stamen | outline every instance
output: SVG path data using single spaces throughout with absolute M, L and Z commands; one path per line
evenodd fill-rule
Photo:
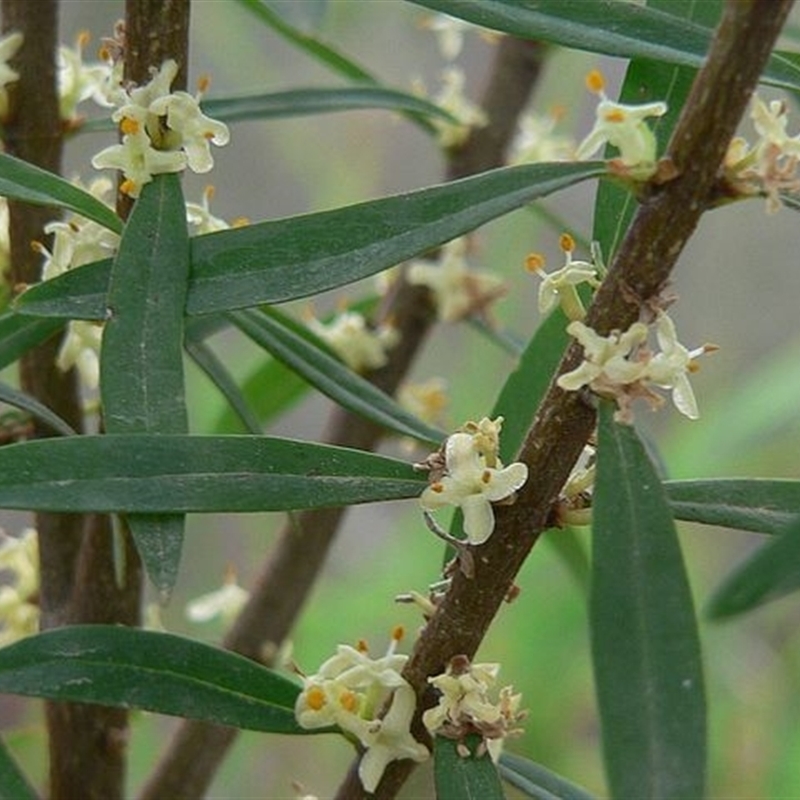
M 128 135 L 137 134 L 140 130 L 140 125 L 138 121 L 130 117 L 123 117 L 120 123 L 120 130 L 123 134 Z
M 525 266 L 526 270 L 532 273 L 537 273 L 543 270 L 546 262 L 545 257 L 539 253 L 530 253 L 525 260 Z
M 326 704 L 326 699 L 324 691 L 318 686 L 313 686 L 306 692 L 306 702 L 309 708 L 315 711 L 321 710 Z
M 572 253 L 575 249 L 575 242 L 572 236 L 567 233 L 563 233 L 559 239 L 559 244 L 562 250 L 566 253 Z
M 585 80 L 585 84 L 588 90 L 596 94 L 600 94 L 604 91 L 605 85 L 605 80 L 603 75 L 600 71 L 595 69 L 590 71 L 587 75 Z
M 347 711 L 352 713 L 356 711 L 358 707 L 358 697 L 354 692 L 347 690 L 340 696 L 339 701 L 340 705 Z

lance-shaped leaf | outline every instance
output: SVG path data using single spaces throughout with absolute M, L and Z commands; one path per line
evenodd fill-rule
M 4 368 L 18 359 L 27 351 L 50 338 L 63 327 L 63 321 L 58 319 L 37 318 L 20 315 L 12 311 L 8 311 L 0 315 L 0 368 Z
M 201 314 L 289 301 L 352 283 L 424 253 L 536 199 L 605 173 L 605 165 L 600 162 L 537 164 L 503 168 L 449 183 L 328 211 L 270 221 L 191 238 L 191 276 L 187 306 L 188 314 Z M 108 276 L 107 262 L 96 262 L 29 289 L 17 301 L 20 313 L 71 318 L 104 319 Z
M 115 212 L 90 194 L 56 175 L 5 153 L 0 153 L 0 196 L 39 205 L 55 206 L 71 210 L 119 234 L 124 226 Z
M 664 485 L 673 514 L 677 519 L 771 534 L 782 532 L 788 524 L 800 516 L 800 481 L 763 479 L 709 479 L 695 480 L 666 481 Z
M 15 761 L 3 742 L 0 739 L 0 800 L 38 800 L 38 796 L 19 766 Z
M 590 617 L 594 671 L 602 729 L 604 754 L 611 794 L 614 798 L 643 797 L 654 798 L 703 797 L 706 747 L 706 716 L 700 647 L 692 600 L 671 512 L 658 476 L 633 428 L 613 421 L 614 404 L 603 400 L 600 410 L 597 475 L 593 505 L 592 574 Z
M 201 105 L 204 114 L 221 121 L 234 122 L 263 119 L 286 118 L 309 115 L 357 110 L 383 109 L 393 111 L 413 111 L 419 114 L 436 117 L 452 123 L 458 123 L 453 116 L 432 102 L 407 92 L 376 86 L 355 86 L 343 88 L 312 88 L 211 99 L 204 100 Z M 86 122 L 82 127 L 83 131 L 113 130 L 114 124 L 109 118 L 99 118 Z
M 178 176 L 174 174 L 158 175 L 145 186 L 131 213 L 112 268 L 107 301 L 108 313 L 104 331 L 100 363 L 100 389 L 105 427 L 109 434 L 162 433 L 181 434 L 188 431 L 183 372 L 183 324 L 189 272 L 189 251 L 185 206 Z M 127 520 L 150 578 L 161 591 L 169 592 L 176 580 L 184 530 L 184 518 L 181 514 L 143 515 L 131 514 Z
M 592 796 L 585 790 L 543 766 L 519 755 L 504 751 L 499 760 L 499 771 L 502 778 L 528 796 L 537 800 L 593 800 Z
M 476 751 L 482 742 L 482 736 L 470 735 L 462 742 L 440 736 L 434 737 L 434 775 L 437 800 L 505 800 L 497 769 L 488 753 L 484 751 L 482 755 L 477 755 Z M 462 756 L 459 752 L 459 747 L 467 747 L 471 753 L 467 756 Z
M 800 519 L 796 519 L 778 536 L 770 541 L 733 571 L 714 594 L 709 604 L 708 612 L 711 617 L 722 618 L 748 611 L 770 601 L 784 596 L 800 588 Z
M 10 405 L 28 412 L 32 416 L 39 419 L 47 424 L 56 432 L 67 436 L 76 434 L 75 430 L 64 420 L 54 412 L 35 398 L 4 383 L 0 382 L 0 402 Z
M 299 734 L 304 732 L 295 721 L 294 704 L 300 689 L 298 685 L 242 656 L 179 636 L 118 626 L 93 625 L 60 628 L 21 640 L 0 650 L 0 692 L 58 700 L 135 708 L 260 731 Z
M 292 440 L 257 436 L 191 436 L 160 434 L 112 435 L 108 434 L 29 441 L 0 448 L 0 508 L 60 511 L 137 512 L 141 513 L 278 511 L 338 506 L 419 496 L 426 484 L 426 477 L 404 461 L 362 451 Z
M 708 50 L 712 35 L 711 29 L 669 13 L 637 4 L 610 0 L 473 0 L 410 0 L 416 4 L 522 38 L 553 42 L 567 47 L 626 58 L 640 58 L 696 68 L 701 66 Z M 794 54 L 780 53 L 772 56 L 762 79 L 765 83 L 789 89 L 800 89 L 800 66 Z
M 274 310 L 249 310 L 230 313 L 230 319 L 239 329 L 323 393 L 347 409 L 396 433 L 438 446 L 447 437 L 447 433 L 427 425 L 403 408 L 393 399 L 347 367 L 315 342 L 315 338 L 286 316 Z

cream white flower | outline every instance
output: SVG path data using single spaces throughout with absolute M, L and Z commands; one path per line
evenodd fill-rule
M 471 128 L 486 126 L 488 119 L 482 109 L 466 97 L 464 90 L 466 80 L 464 72 L 457 67 L 451 66 L 442 71 L 442 86 L 439 92 L 433 96 L 432 101 L 447 112 L 457 120 L 459 124 L 454 124 L 446 120 L 435 118 L 431 120 L 437 131 L 439 142 L 444 148 L 452 148 L 461 145 L 469 135 Z
M 210 143 L 224 145 L 230 140 L 227 126 L 202 114 L 198 98 L 181 91 L 170 93 L 171 84 L 179 69 L 174 61 L 168 60 L 155 72 L 150 82 L 129 92 L 120 89 L 115 98 L 119 107 L 112 117 L 119 124 L 123 137 L 121 144 L 113 145 L 98 153 L 91 162 L 97 168 L 110 168 L 122 171 L 125 177 L 121 190 L 133 197 L 138 196 L 142 186 L 152 180 L 153 175 L 181 171 L 187 166 L 195 172 L 207 172 L 213 165 L 210 149 Z
M 399 333 L 394 327 L 382 326 L 376 329 L 369 328 L 365 319 L 359 312 L 347 311 L 338 315 L 328 323 L 323 322 L 311 315 L 306 320 L 308 327 L 337 353 L 342 360 L 354 371 L 361 372 L 382 367 L 388 362 L 387 351 L 399 342 Z
M 16 55 L 23 43 L 23 34 L 19 32 L 13 32 L 8 34 L 0 40 L 0 120 L 4 120 L 8 114 L 8 94 L 5 87 L 19 79 L 19 73 L 8 66 L 8 62 Z
M 690 351 L 678 341 L 674 323 L 666 313 L 661 312 L 656 321 L 656 334 L 661 351 L 652 356 L 647 365 L 646 378 L 660 387 L 671 390 L 673 403 L 678 410 L 690 419 L 699 419 L 699 413 L 695 397 L 688 377 L 689 373 L 696 371 L 697 365 L 695 360 L 698 356 L 716 349 L 714 345 L 705 345 Z
M 99 384 L 99 356 L 102 340 L 103 325 L 92 321 L 72 320 L 68 323 L 67 330 L 58 353 L 56 364 L 59 369 L 66 372 L 73 367 L 77 369 L 82 383 L 89 389 L 95 390 Z
M 215 191 L 214 187 L 209 185 L 205 187 L 201 204 L 186 202 L 187 218 L 187 223 L 193 227 L 195 233 L 200 234 L 210 233 L 225 230 L 231 227 L 226 221 L 212 214 L 210 208 L 210 203 L 214 195 Z
M 218 618 L 224 623 L 230 623 L 239 613 L 249 598 L 249 592 L 238 584 L 235 571 L 230 567 L 226 572 L 222 587 L 218 589 L 195 598 L 187 603 L 185 611 L 187 617 L 191 622 L 202 623 Z
M 564 114 L 557 108 L 545 115 L 529 113 L 520 118 L 518 131 L 511 146 L 510 164 L 549 162 L 570 160 L 575 157 L 576 144 L 573 137 L 556 133 L 555 129 Z
M 575 244 L 571 236 L 563 234 L 560 239 L 561 248 L 565 254 L 565 265 L 560 269 L 548 274 L 544 269 L 544 257 L 538 254 L 529 255 L 526 263 L 529 270 L 542 278 L 538 295 L 538 307 L 541 314 L 549 314 L 559 303 L 567 317 L 572 320 L 581 320 L 585 315 L 585 310 L 575 287 L 586 282 L 595 289 L 600 285 L 597 266 L 592 263 L 573 259 Z
M 644 376 L 647 365 L 633 358 L 637 349 L 647 341 L 648 329 L 646 325 L 637 321 L 626 331 L 621 333 L 616 331 L 604 337 L 598 334 L 580 321 L 572 321 L 567 328 L 567 332 L 579 341 L 584 350 L 584 362 L 576 369 L 559 377 L 557 383 L 563 389 L 573 391 L 587 385 L 600 394 L 607 393 L 614 395 L 619 386 L 632 383 Z
M 35 530 L 28 528 L 18 537 L 11 537 L 0 531 L 0 572 L 10 580 L 9 584 L 0 587 L 0 647 L 35 633 L 38 629 L 39 611 L 37 600 L 39 589 L 38 537 Z
M 526 714 L 520 711 L 521 695 L 515 694 L 510 686 L 502 688 L 497 701 L 492 701 L 489 693 L 499 673 L 499 663 L 471 664 L 465 656 L 457 656 L 451 660 L 445 673 L 428 678 L 428 682 L 440 692 L 437 705 L 425 711 L 422 718 L 423 724 L 431 733 L 459 739 L 474 733 L 482 735 L 493 759 L 497 761 L 504 737 L 521 733 L 518 724 Z
M 463 236 L 444 245 L 436 262 L 415 261 L 409 265 L 407 275 L 408 283 L 425 286 L 433 293 L 439 319 L 446 322 L 454 322 L 474 314 L 485 314 L 486 308 L 506 292 L 505 283 L 500 277 L 488 272 L 471 270 L 466 262 L 467 240 Z
M 425 422 L 434 425 L 440 423 L 449 402 L 447 394 L 447 383 L 441 377 L 433 377 L 424 381 L 415 383 L 404 383 L 398 391 L 397 399 L 401 406 Z
M 58 51 L 58 80 L 60 117 L 66 121 L 73 120 L 76 116 L 78 104 L 90 98 L 98 104 L 107 107 L 111 105 L 106 96 L 113 69 L 110 64 L 100 63 L 86 64 L 83 60 L 83 50 L 89 41 L 89 33 L 84 31 L 78 35 L 74 49 L 62 45 Z
M 656 151 L 657 142 L 654 134 L 645 121 L 647 118 L 664 116 L 668 107 L 663 101 L 637 105 L 626 105 L 612 101 L 605 95 L 603 75 L 594 69 L 587 77 L 587 87 L 601 98 L 596 111 L 596 119 L 594 127 L 578 147 L 575 157 L 580 160 L 589 158 L 596 153 L 607 143 L 615 147 L 619 152 L 618 160 L 627 168 L 639 167 L 650 172 L 655 171 Z M 638 177 L 647 177 L 644 173 L 637 173 Z
M 430 754 L 427 748 L 415 740 L 410 731 L 410 726 L 416 705 L 416 695 L 410 685 L 401 685 L 394 692 L 389 710 L 385 716 L 370 727 L 362 744 L 367 747 L 359 765 L 359 777 L 366 792 L 370 793 L 375 790 L 388 764 L 395 760 L 410 759 L 417 762 L 426 761 Z
M 403 632 L 398 628 L 393 632 L 392 641 L 385 655 L 377 659 L 369 658 L 365 645 L 356 648 L 340 644 L 335 655 L 322 664 L 317 673 L 303 678 L 304 685 L 295 705 L 295 716 L 300 726 L 310 729 L 335 725 L 358 739 L 366 749 L 359 767 L 359 775 L 366 791 L 371 792 L 378 784 L 387 764 L 393 760 L 408 758 L 421 761 L 429 757 L 428 749 L 414 740 L 409 730 L 416 703 L 415 692 L 400 674 L 408 656 L 396 654 L 395 650 Z M 377 716 L 391 696 L 391 705 L 384 719 Z
M 444 474 L 439 477 L 424 490 L 419 501 L 422 508 L 427 511 L 434 511 L 448 505 L 460 507 L 464 517 L 464 530 L 470 544 L 477 545 L 487 540 L 493 531 L 495 522 L 492 503 L 509 499 L 528 479 L 528 467 L 519 461 L 505 467 L 495 458 L 495 466 L 489 466 L 489 461 L 471 433 L 459 432 L 448 437 L 444 447 Z

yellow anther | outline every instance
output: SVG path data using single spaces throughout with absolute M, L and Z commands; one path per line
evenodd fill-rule
M 624 111 L 620 109 L 610 109 L 604 116 L 605 122 L 616 123 L 621 123 L 625 121 L 627 117 Z
M 441 493 L 444 491 L 444 487 L 442 483 L 438 482 L 431 485 L 431 491 L 435 492 L 436 493 Z
M 391 637 L 395 642 L 399 642 L 403 639 L 405 634 L 405 630 L 402 625 L 398 625 L 393 628 L 392 632 Z
M 339 699 L 339 703 L 344 710 L 353 713 L 358 710 L 358 696 L 353 692 L 349 690 L 343 692 Z
M 140 130 L 140 124 L 136 119 L 129 117 L 123 117 L 120 123 L 120 130 L 123 134 L 128 135 L 137 134 Z
M 119 187 L 119 191 L 124 194 L 131 196 L 135 192 L 137 187 L 136 183 L 132 179 L 128 178 L 121 183 Z
M 250 219 L 244 216 L 240 216 L 233 219 L 230 224 L 232 228 L 236 228 L 243 227 L 250 224 Z
M 544 268 L 546 261 L 544 256 L 539 253 L 529 253 L 525 260 L 525 266 L 526 270 L 532 273 L 536 273 Z
M 605 87 L 605 80 L 603 75 L 600 71 L 595 69 L 590 71 L 587 75 L 585 80 L 585 84 L 588 90 L 595 94 L 599 94 L 603 92 Z
M 87 30 L 83 30 L 78 33 L 77 39 L 77 47 L 82 50 L 86 45 L 88 45 L 91 39 L 91 33 Z
M 204 189 L 204 196 L 207 202 L 210 202 L 214 198 L 216 191 L 215 186 L 208 184 Z
M 488 470 L 484 470 L 481 476 L 481 480 L 484 484 L 488 484 L 491 480 L 491 472 Z
M 356 649 L 361 653 L 367 653 L 369 649 L 368 644 L 365 639 L 360 639 L 356 644 Z
M 326 704 L 326 697 L 323 689 L 318 686 L 313 686 L 306 692 L 306 703 L 309 708 L 315 711 L 321 710 Z
M 210 85 L 210 76 L 204 74 L 199 77 L 197 82 L 197 86 L 198 92 L 202 94 L 206 92 Z
M 575 242 L 572 236 L 567 233 L 563 233 L 559 239 L 559 245 L 562 250 L 566 253 L 572 253 L 575 249 Z

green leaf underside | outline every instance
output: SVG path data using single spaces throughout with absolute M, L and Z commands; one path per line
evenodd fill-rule
M 47 340 L 61 329 L 65 325 L 62 319 L 35 318 L 21 315 L 10 310 L 0 315 L 0 370 L 18 359 L 31 348 Z
M 128 220 L 112 268 L 107 302 L 110 312 L 104 328 L 100 365 L 100 390 L 106 431 L 110 434 L 158 433 L 185 434 L 188 430 L 183 369 L 183 326 L 189 269 L 189 249 L 185 206 L 179 176 L 165 173 L 144 186 Z M 163 513 L 155 515 L 129 514 L 127 521 L 149 577 L 160 591 L 170 591 L 177 577 L 186 520 L 182 514 Z
M 349 410 L 401 435 L 408 436 L 437 446 L 447 437 L 447 433 L 427 425 L 402 408 L 397 402 L 350 369 L 315 343 L 315 339 L 287 317 L 274 310 L 246 310 L 229 314 L 231 321 L 243 332 L 327 396 Z
M 619 57 L 649 59 L 677 65 L 698 68 L 704 61 L 713 32 L 710 28 L 662 11 L 637 4 L 612 0 L 472 0 L 410 0 L 415 4 L 467 20 L 475 24 L 523 38 L 556 43 L 567 47 Z M 764 83 L 789 89 L 800 89 L 800 67 L 794 53 L 774 53 L 761 79 Z
M 122 231 L 122 222 L 112 210 L 87 192 L 70 183 L 59 176 L 4 153 L 0 153 L 0 196 L 31 203 L 37 205 L 48 205 L 68 209 L 117 233 Z
M 4 693 L 141 709 L 260 731 L 297 734 L 305 732 L 296 724 L 293 708 L 300 689 L 295 683 L 249 660 L 230 652 L 174 635 L 117 626 L 92 625 L 62 628 L 29 637 L 0 650 L 0 693 Z
M 0 382 L 0 402 L 26 411 L 32 416 L 41 420 L 51 427 L 53 431 L 66 436 L 77 434 L 75 430 L 63 419 L 33 397 L 6 384 Z
M 488 752 L 479 757 L 473 754 L 482 741 L 482 737 L 475 735 L 466 736 L 462 744 L 468 747 L 473 755 L 463 757 L 457 751 L 458 741 L 440 736 L 434 737 L 434 776 L 437 800 L 505 800 L 497 770 Z
M 592 796 L 585 790 L 543 766 L 519 755 L 508 752 L 503 752 L 498 765 L 500 774 L 503 779 L 521 791 L 527 796 L 539 800 L 593 800 Z
M 16 762 L 4 743 L 0 739 L 0 800 L 38 800 L 37 794 Z
M 98 435 L 29 441 L 0 448 L 0 507 L 38 510 L 159 513 L 174 512 L 256 512 L 340 506 L 418 496 L 426 485 L 426 477 L 404 461 L 361 451 L 280 438 L 256 436 L 191 436 L 158 434 Z
M 748 558 L 731 573 L 713 595 L 708 607 L 709 616 L 716 618 L 724 618 L 748 611 L 768 602 L 782 597 L 800 588 L 800 519 L 796 519 L 791 525 Z
M 404 194 L 317 213 L 259 223 L 190 239 L 192 269 L 186 311 L 193 315 L 289 301 L 347 285 L 426 252 L 538 198 L 606 173 L 602 162 L 523 165 L 494 170 L 472 177 Z M 100 320 L 106 316 L 109 261 L 92 263 L 29 289 L 17 300 L 19 312 L 26 314 Z
M 663 484 L 675 518 L 682 520 L 770 534 L 781 533 L 789 523 L 800 517 L 800 481 L 763 479 L 710 479 L 669 481 Z
M 613 421 L 614 404 L 603 400 L 599 416 L 598 470 L 593 502 L 592 577 L 590 612 L 592 651 L 606 767 L 612 797 L 703 797 L 706 744 L 706 717 L 700 647 L 690 591 L 669 506 L 656 472 L 633 428 Z

